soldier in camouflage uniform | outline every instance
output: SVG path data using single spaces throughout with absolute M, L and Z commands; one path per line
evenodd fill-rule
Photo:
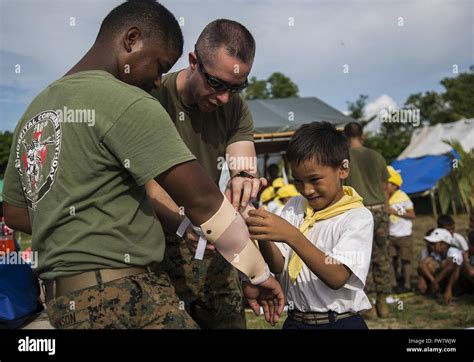
M 154 272 L 135 275 L 73 292 L 47 302 L 47 312 L 53 327 L 63 329 L 197 329 L 198 327 L 182 306 L 166 273 Z
M 226 262 L 223 257 L 219 254 L 199 260 L 194 260 L 194 254 L 188 247 L 184 241 L 172 235 L 166 235 L 167 247 L 162 266 L 168 273 L 186 309 L 201 328 L 219 328 L 223 329 L 230 328 L 246 328 L 244 305 L 241 286 L 236 269 Z
M 236 209 L 240 206 L 245 206 L 251 197 L 256 197 L 261 185 L 266 185 L 266 180 L 257 177 L 256 156 L 253 140 L 253 120 L 246 103 L 238 93 L 246 87 L 255 52 L 255 42 L 249 31 L 239 23 L 221 18 L 208 24 L 197 40 L 194 52 L 189 53 L 189 68 L 165 76 L 159 89 L 152 92 L 168 112 L 183 140 L 209 175 L 219 184 L 223 161 L 227 159 L 232 178 L 226 194 Z M 241 286 L 235 269 L 219 255 L 214 255 L 208 246 L 207 256 L 202 260 L 194 259 L 196 236 L 190 227 L 184 237 L 185 241 L 173 234 L 167 235 L 167 247 L 163 267 L 169 274 L 179 296 L 194 319 L 203 328 L 246 328 Z M 163 205 L 167 205 L 172 212 L 176 212 L 177 206 L 170 201 L 168 196 L 156 190 L 157 185 L 149 185 L 155 190 L 148 193 L 155 204 L 155 211 L 160 219 L 165 219 Z M 156 197 L 151 196 L 152 192 L 157 192 Z
M 362 127 L 357 122 L 351 122 L 345 126 L 344 133 L 351 143 L 350 156 L 350 173 L 345 184 L 354 188 L 363 198 L 364 205 L 371 211 L 374 219 L 374 233 L 370 268 L 367 278 L 365 290 L 372 303 L 375 296 L 376 302 L 376 307 L 363 314 L 368 319 L 372 319 L 377 317 L 386 318 L 389 314 L 386 298 L 394 285 L 394 276 L 393 267 L 388 254 L 389 221 L 387 201 L 385 193 L 385 183 L 389 176 L 384 158 L 377 152 L 363 146 L 363 137 Z
M 371 209 L 374 220 L 374 239 L 371 264 L 367 278 L 366 286 L 366 290 L 370 295 L 385 294 L 390 294 L 393 283 L 393 269 L 388 258 L 389 221 L 388 214 L 384 209 L 380 208 L 381 209 Z
M 182 53 L 183 39 L 179 24 L 168 10 L 155 1 L 134 1 L 120 4 L 104 19 L 96 41 L 89 52 L 62 78 L 50 85 L 33 100 L 17 125 L 5 175 L 4 192 L 4 211 L 5 223 L 15 229 L 32 235 L 32 249 L 38 256 L 36 273 L 44 283 L 49 318 L 52 325 L 58 328 L 198 328 L 178 298 L 165 271 L 151 267 L 163 261 L 165 242 L 162 226 L 155 216 L 145 186 L 149 181 L 160 182 L 164 189 L 182 202 L 193 222 L 200 225 L 214 216 L 222 203 L 223 197 L 213 180 L 203 170 L 182 140 L 163 107 L 148 93 L 160 83 L 162 73 L 169 70 Z M 282 289 L 274 278 L 270 276 L 264 283 L 246 289 L 254 310 L 278 296 L 279 309 L 283 309 Z M 65 121 L 60 111 L 66 109 L 93 109 L 98 115 L 96 124 Z M 273 320 L 280 311 L 266 319 Z

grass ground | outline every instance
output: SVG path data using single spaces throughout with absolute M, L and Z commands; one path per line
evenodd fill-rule
M 401 297 L 400 301 L 389 305 L 391 312 L 390 318 L 367 322 L 369 329 L 450 329 L 474 327 L 474 295 L 464 295 L 454 299 L 452 303 L 448 306 L 442 304 L 431 296 L 423 296 L 414 294 Z M 413 232 L 414 242 L 414 265 L 412 278 L 413 286 L 416 287 L 416 268 L 420 251 L 424 245 L 423 236 L 427 230 L 436 226 L 436 220 L 431 216 L 422 215 L 417 217 L 414 222 Z M 274 328 L 264 321 L 262 316 L 257 317 L 249 310 L 246 311 L 247 325 L 249 329 L 281 329 L 283 323 L 286 317 L 286 313 Z M 455 217 L 457 229 L 461 234 L 466 235 L 468 224 L 468 219 L 467 215 L 459 215 Z M 23 235 L 21 245 L 23 250 L 31 245 L 31 238 L 27 235 Z

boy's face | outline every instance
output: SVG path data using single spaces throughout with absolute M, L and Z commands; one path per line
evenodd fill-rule
M 447 252 L 448 248 L 448 244 L 444 242 L 436 242 L 433 247 L 433 251 L 439 255 L 443 255 Z
M 314 158 L 298 163 L 292 162 L 290 164 L 295 185 L 297 189 L 308 201 L 311 207 L 317 210 L 321 210 L 337 202 L 343 195 L 342 180 L 347 178 L 349 171 L 341 166 L 338 168 L 320 165 Z
M 445 224 L 444 229 L 446 229 L 448 231 L 452 234 L 455 232 L 455 224 L 453 223 L 454 224 L 446 225 Z
M 386 187 L 387 191 L 390 196 L 394 194 L 399 188 L 394 184 L 390 182 L 389 181 L 386 185 Z

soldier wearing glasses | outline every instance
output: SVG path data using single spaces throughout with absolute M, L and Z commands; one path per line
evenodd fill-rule
M 218 183 L 221 172 L 219 159 L 228 156 L 231 176 L 226 195 L 236 208 L 245 207 L 251 198 L 255 198 L 260 188 L 266 186 L 267 180 L 258 177 L 256 166 L 256 155 L 253 140 L 253 120 L 246 103 L 239 94 L 248 84 L 247 78 L 252 66 L 255 53 L 255 42 L 251 34 L 243 25 L 231 20 L 219 19 L 207 25 L 197 40 L 194 51 L 189 53 L 189 66 L 185 69 L 165 76 L 159 89 L 152 92 L 170 115 L 182 139 L 210 176 Z M 181 238 L 168 233 L 165 257 L 161 267 L 167 271 L 184 306 L 201 328 L 246 328 L 241 287 L 236 270 L 219 255 L 211 244 L 207 244 L 203 260 L 194 259 L 198 238 L 190 226 Z M 148 195 L 160 220 L 165 221 L 168 217 L 177 220 L 184 218 L 178 207 L 156 182 L 152 181 L 147 186 Z

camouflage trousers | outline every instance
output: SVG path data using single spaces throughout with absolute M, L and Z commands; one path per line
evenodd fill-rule
M 395 284 L 395 278 L 393 269 L 393 265 L 389 257 L 388 251 L 389 229 L 389 216 L 383 207 L 370 210 L 374 220 L 374 233 L 372 247 L 372 252 L 371 261 L 366 283 L 365 292 L 368 294 L 389 294 Z
M 164 261 L 159 265 L 169 276 L 178 295 L 188 312 L 201 328 L 206 329 L 246 329 L 246 323 L 243 296 L 241 285 L 238 276 L 237 270 L 228 263 L 220 254 L 201 260 L 196 260 L 184 241 L 173 235 L 167 235 Z
M 155 273 L 146 273 L 123 278 L 89 288 L 79 290 L 51 300 L 47 304 L 47 311 L 50 322 L 53 327 L 61 329 L 198 329 L 197 325 L 180 305 L 179 300 L 167 275 L 163 272 Z

